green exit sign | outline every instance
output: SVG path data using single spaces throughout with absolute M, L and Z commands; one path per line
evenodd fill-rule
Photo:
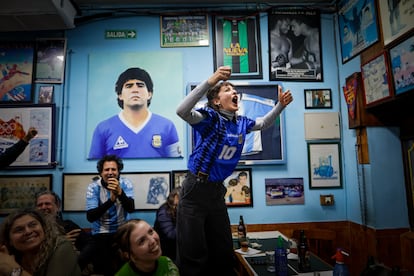
M 135 39 L 136 37 L 136 31 L 134 30 L 106 30 L 105 33 L 105 39 Z

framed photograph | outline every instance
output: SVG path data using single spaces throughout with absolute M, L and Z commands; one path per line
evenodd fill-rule
M 252 184 L 252 172 L 250 168 L 237 168 L 230 176 L 225 179 L 224 184 L 227 190 L 225 196 L 225 202 L 228 207 L 253 207 L 253 198 L 252 191 L 253 193 Z
M 390 84 L 391 76 L 389 72 L 389 68 L 387 60 L 387 56 L 385 52 L 372 59 L 366 63 L 361 65 L 362 82 L 364 90 L 364 104 L 368 107 L 381 101 L 392 97 L 392 92 Z
M 38 103 L 41 104 L 48 103 L 52 103 L 53 101 L 53 96 L 54 86 L 40 86 L 39 88 Z
M 381 25 L 384 43 L 384 46 L 386 46 L 395 40 L 414 28 L 414 20 L 412 20 L 412 16 L 414 12 L 414 6 L 411 1 L 399 1 L 379 0 L 379 10 L 381 21 Z
M 284 80 L 289 81 L 323 81 L 321 35 L 321 23 L 320 12 L 317 10 L 303 10 L 297 9 L 283 10 L 276 8 L 269 11 L 268 15 L 269 37 L 269 70 L 270 81 Z
M 12 212 L 20 209 L 33 207 L 35 198 L 38 193 L 48 190 L 52 190 L 52 174 L 45 174 L 41 175 L 0 175 L 0 199 L 1 197 L 0 206 L 0 215 L 7 215 Z
M 141 172 L 137 173 L 123 173 L 122 175 L 127 178 L 131 180 L 134 185 L 134 192 L 135 206 L 136 210 L 156 210 L 166 201 L 168 196 L 171 189 L 171 172 Z
M 37 39 L 36 44 L 36 74 L 35 81 L 43 83 L 62 83 L 64 79 L 64 74 L 66 55 L 66 38 L 45 38 L 43 39 Z
M 305 103 L 305 108 L 308 109 L 328 109 L 332 108 L 332 93 L 331 89 L 305 89 L 304 91 Z
M 414 82 L 413 78 L 414 72 L 414 53 L 413 49 L 414 41 L 414 36 L 411 36 L 389 50 L 392 72 L 394 88 L 395 95 L 397 95 L 410 91 L 414 89 Z
M 188 171 L 189 170 L 175 170 L 177 171 L 172 171 L 172 179 L 171 181 L 172 185 L 171 189 L 182 186 L 182 184 L 187 175 Z
M 270 127 L 262 131 L 253 131 L 246 136 L 245 145 L 239 164 L 241 166 L 245 165 L 266 164 L 286 164 L 285 142 L 284 119 L 283 111 L 276 119 L 274 124 Z M 255 119 L 262 116 L 272 109 L 277 102 L 278 98 L 278 86 L 274 83 L 252 83 L 250 84 L 237 84 L 236 88 L 241 98 L 239 105 L 239 115 L 244 115 L 250 118 Z M 194 148 L 197 134 L 192 128 L 188 126 L 189 139 L 190 143 L 190 151 Z M 195 108 L 200 108 L 205 106 L 208 100 L 204 96 L 197 104 Z M 189 84 L 187 87 L 187 94 L 196 87 L 196 84 Z
M 335 188 L 342 188 L 341 161 L 340 142 L 328 142 L 326 143 L 308 143 L 308 154 L 309 176 L 309 188 L 312 189 Z
M 7 103 L 33 103 L 33 91 L 32 87 L 34 54 L 34 45 L 30 42 L 0 42 L 0 104 Z
M 377 13 L 375 4 L 375 0 L 341 0 L 338 5 L 339 9 L 338 16 L 339 26 L 339 30 L 341 45 L 342 63 L 345 63 L 375 43 L 379 41 L 379 37 Z
M 231 79 L 262 79 L 263 75 L 262 73 L 260 31 L 260 21 L 259 14 L 253 16 L 251 15 L 240 14 L 240 15 L 213 16 L 214 42 L 214 70 L 221 66 L 230 66 L 232 69 Z
M 86 196 L 88 185 L 94 181 L 95 179 L 99 179 L 100 177 L 98 173 L 63 173 L 62 176 L 62 210 L 66 212 L 77 211 L 86 211 Z
M 56 166 L 55 157 L 55 104 L 49 104 L 25 105 L 7 105 L 1 107 L 0 114 L 0 120 L 2 123 L 2 130 L 0 133 L 0 152 L 4 152 L 8 148 L 19 141 L 19 139 L 23 138 L 30 127 L 35 127 L 38 133 L 30 142 L 23 153 L 7 168 L 9 169 L 28 168 L 32 169 L 45 168 L 53 168 Z
M 293 205 L 304 204 L 305 199 L 304 188 L 304 183 L 303 178 L 265 178 L 265 191 L 266 205 Z
M 161 36 L 160 40 L 161 42 L 161 47 L 186 47 L 205 46 L 209 46 L 209 38 L 208 19 L 207 15 L 197 15 L 191 16 L 160 16 Z

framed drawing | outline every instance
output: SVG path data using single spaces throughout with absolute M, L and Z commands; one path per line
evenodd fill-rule
M 375 0 L 341 0 L 338 6 L 339 10 L 338 14 L 339 28 L 339 32 L 341 44 L 342 63 L 345 63 L 375 43 L 379 41 L 379 37 L 377 13 L 375 4 Z
M 225 202 L 228 207 L 253 207 L 252 172 L 250 168 L 237 168 L 230 176 L 225 179 L 224 184 L 227 190 L 225 196 Z
M 389 49 L 389 53 L 391 64 L 395 96 L 409 91 L 414 90 L 414 83 L 413 79 L 414 71 L 414 54 L 413 50 L 414 40 L 414 36 L 411 36 L 400 43 Z
M 245 146 L 239 164 L 239 166 L 257 164 L 286 164 L 284 129 L 284 113 L 282 112 L 276 119 L 274 124 L 270 127 L 262 131 L 255 131 L 247 135 L 245 141 Z M 238 114 L 246 116 L 253 119 L 264 115 L 277 103 L 278 95 L 278 86 L 274 83 L 253 83 L 249 84 L 244 84 L 236 85 L 236 89 L 240 95 L 239 110 Z M 188 126 L 189 131 L 190 151 L 194 148 L 198 133 Z M 195 107 L 200 108 L 205 106 L 207 100 L 204 96 Z M 194 89 L 197 84 L 189 84 L 187 87 L 187 93 Z
M 171 181 L 172 185 L 171 189 L 173 189 L 182 185 L 182 183 L 187 175 L 188 171 L 186 170 L 175 170 L 177 171 L 172 171 L 172 177 Z
M 368 107 L 383 100 L 391 98 L 392 94 L 390 83 L 391 76 L 390 76 L 386 53 L 384 52 L 377 56 L 372 59 L 366 63 L 361 65 L 362 82 L 364 90 L 364 104 Z
M 29 208 L 33 207 L 34 201 L 37 193 L 42 192 L 48 190 L 52 190 L 52 174 L 45 174 L 41 175 L 0 175 L 0 193 L 1 197 L 0 206 L 0 215 L 6 215 L 10 213 L 19 209 L 25 208 Z
M 209 37 L 208 20 L 207 15 L 196 15 L 192 16 L 188 15 L 189 16 L 160 16 L 161 36 L 160 40 L 161 42 L 161 47 L 186 47 L 205 46 L 209 46 Z
M 269 65 L 270 73 L 269 71 L 270 80 L 303 81 L 323 81 L 321 35 L 321 23 L 320 12 L 316 10 L 304 10 L 296 9 L 284 10 L 276 8 L 269 11 L 268 15 L 269 37 Z
M 33 103 L 33 97 L 32 84 L 33 76 L 34 45 L 30 42 L 0 42 L 0 103 Z
M 52 86 L 40 86 L 39 88 L 38 103 L 41 104 L 48 103 L 52 103 L 53 99 L 53 96 L 54 86 L 50 85 Z
M 305 108 L 308 109 L 327 109 L 332 108 L 332 93 L 331 89 L 306 89 L 304 90 L 305 102 Z
M 399 1 L 379 0 L 379 10 L 381 21 L 381 26 L 383 37 L 384 42 L 384 46 L 386 46 L 409 31 L 414 28 L 414 20 L 412 20 L 412 16 L 414 12 L 414 4 L 410 1 Z
M 240 14 L 240 15 L 213 16 L 214 42 L 214 70 L 221 66 L 230 66 L 232 69 L 231 79 L 262 79 L 262 75 L 260 29 L 260 19 L 258 14 L 253 16 Z
M 35 81 L 45 83 L 62 83 L 64 79 L 64 74 L 66 54 L 66 38 L 45 38 L 43 39 L 37 39 L 36 44 L 36 74 Z
M 26 168 L 52 168 L 56 166 L 55 157 L 55 105 L 51 104 L 23 105 L 14 105 L 2 106 L 0 114 L 1 129 L 0 134 L 0 152 L 4 152 L 8 148 L 25 136 L 27 130 L 31 127 L 35 127 L 38 133 L 30 142 L 23 153 L 8 167 L 9 169 Z
M 304 183 L 303 178 L 265 178 L 265 191 L 266 205 L 281 205 L 304 204 L 305 197 L 304 188 Z
M 88 185 L 98 178 L 99 180 L 99 173 L 62 173 L 62 210 L 66 212 L 71 211 L 86 211 L 86 196 Z
M 134 192 L 135 206 L 136 210 L 157 210 L 166 200 L 171 189 L 171 172 L 141 172 L 137 173 L 124 173 L 121 175 L 131 180 L 134 185 Z
M 309 177 L 309 189 L 328 188 L 342 188 L 341 163 L 340 146 L 340 142 L 329 142 L 325 143 L 307 143 L 308 153 Z

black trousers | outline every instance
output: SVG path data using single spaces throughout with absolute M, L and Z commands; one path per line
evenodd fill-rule
M 88 260 L 92 261 L 93 267 L 93 272 L 97 274 L 101 274 L 107 276 L 113 276 L 117 270 L 116 264 L 117 256 L 113 249 L 113 238 L 114 234 L 105 233 L 103 234 L 97 234 L 93 235 L 89 244 L 85 246 L 81 252 L 80 259 L 80 263 L 86 266 Z
M 222 275 L 229 276 L 234 275 L 235 259 L 230 223 L 224 197 L 226 190 L 222 183 L 213 182 L 209 182 L 189 173 L 186 179 L 183 181 L 177 213 L 177 262 L 181 276 L 215 275 L 216 276 Z

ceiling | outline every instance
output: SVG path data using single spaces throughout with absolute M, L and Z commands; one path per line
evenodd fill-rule
M 18 1 L 2 1 L 0 8 L 0 32 L 25 31 L 58 30 L 62 30 L 74 28 L 80 24 L 93 20 L 108 17 L 120 16 L 143 15 L 149 14 L 151 15 L 171 13 L 184 13 L 182 14 L 197 13 L 238 12 L 262 12 L 274 7 L 295 7 L 319 9 L 324 12 L 336 12 L 336 0 L 314 0 L 310 1 L 302 0 L 242 0 L 240 1 L 228 0 L 117 0 L 20 0 Z

